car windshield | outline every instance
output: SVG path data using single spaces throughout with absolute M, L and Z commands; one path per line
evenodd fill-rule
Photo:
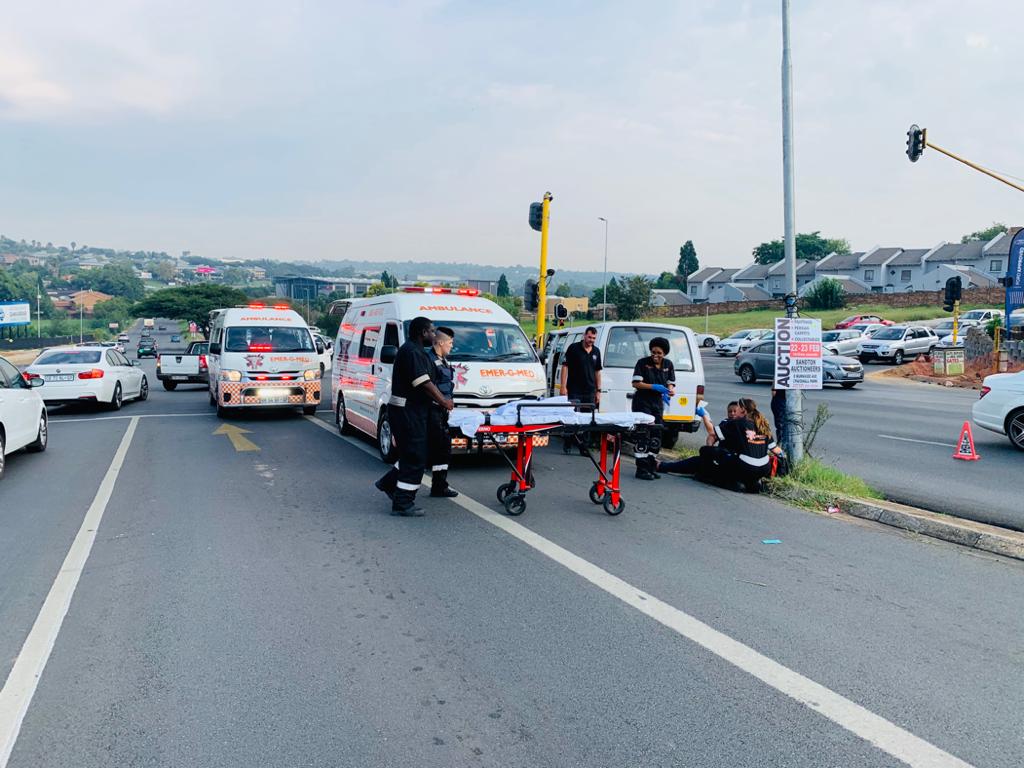
M 313 351 L 314 346 L 308 329 L 278 326 L 245 326 L 228 328 L 226 332 L 225 352 L 302 352 Z
M 83 349 L 79 350 L 56 350 L 48 352 L 44 352 L 34 363 L 39 365 L 94 364 L 100 362 L 102 351 L 98 349 Z
M 747 329 L 749 330 L 742 330 L 735 333 L 728 337 L 728 339 L 746 339 L 754 333 L 754 331 Z
M 983 319 L 988 310 L 973 310 L 965 313 L 961 316 L 962 319 L 969 320 L 979 320 Z
M 449 357 L 450 361 L 536 362 L 538 358 L 529 340 L 518 325 L 477 323 L 465 321 L 446 321 L 435 323 L 450 328 L 454 333 L 454 344 Z M 406 325 L 406 337 L 408 337 L 408 322 Z
M 831 342 L 836 341 L 840 339 L 840 331 L 827 331 L 822 333 L 822 342 Z
M 850 316 L 839 322 L 843 323 L 852 323 L 859 320 L 863 319 L 859 316 Z
M 872 337 L 878 340 L 897 340 L 902 339 L 906 329 L 902 328 L 884 328 L 875 332 Z
M 619 326 L 611 330 L 605 354 L 604 367 L 633 369 L 639 359 L 646 357 L 650 354 L 648 343 L 655 337 L 662 337 L 668 339 L 670 346 L 669 358 L 672 362 L 675 370 L 683 372 L 694 370 L 693 355 L 685 331 L 659 328 Z

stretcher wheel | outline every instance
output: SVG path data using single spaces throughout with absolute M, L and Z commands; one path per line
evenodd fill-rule
M 503 504 L 506 511 L 510 516 L 517 516 L 522 514 L 526 508 L 526 500 L 524 495 L 520 494 L 509 495 L 504 501 Z
M 604 496 L 603 501 L 603 505 L 604 509 L 608 515 L 615 516 L 620 514 L 624 511 L 625 505 L 624 500 L 620 497 L 618 505 L 613 505 L 611 492 L 607 492 Z
M 598 482 L 594 482 L 589 489 L 589 497 L 593 504 L 601 504 L 605 495 L 601 493 L 600 494 Z
M 500 485 L 497 489 L 496 495 L 498 502 L 504 504 L 507 498 L 512 494 L 515 489 L 515 484 L 511 482 Z

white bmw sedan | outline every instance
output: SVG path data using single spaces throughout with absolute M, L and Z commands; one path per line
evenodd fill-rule
M 36 389 L 42 382 L 30 383 L 12 363 L 0 356 L 0 478 L 3 477 L 7 455 L 23 448 L 31 452 L 40 452 L 46 449 L 48 435 L 46 411 L 42 399 Z
M 147 400 L 149 392 L 148 380 L 136 361 L 130 361 L 116 349 L 105 347 L 69 347 L 52 348 L 44 351 L 27 369 L 29 379 L 40 378 L 46 383 L 41 392 L 47 405 L 88 402 L 104 405 L 114 410 L 120 409 L 124 401 L 130 399 Z
M 979 399 L 972 407 L 972 419 L 976 425 L 1007 436 L 1014 447 L 1024 451 L 1024 372 L 989 375 L 984 380 Z

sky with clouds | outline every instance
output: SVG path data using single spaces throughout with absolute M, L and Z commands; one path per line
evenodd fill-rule
M 680 243 L 692 238 L 703 263 L 735 267 L 748 262 L 753 246 L 782 232 L 779 3 L 645 0 L 641 2 L 408 0 L 269 2 L 58 1 L 6 4 L 0 32 L 0 232 L 12 237 L 229 257 L 402 259 L 524 264 L 536 261 L 540 237 L 526 226 L 528 203 L 553 191 L 551 258 L 555 268 L 600 269 L 607 216 L 611 269 L 650 272 L 673 268 Z M 1018 96 L 1024 55 L 1010 37 L 1024 22 L 1024 4 L 981 0 L 965 3 L 948 0 L 792 0 L 797 228 L 849 239 L 855 250 L 880 245 L 927 247 L 999 221 L 1024 224 L 1024 195 L 930 151 L 915 165 L 904 156 L 906 127 L 914 121 L 929 128 L 929 139 L 993 169 L 1024 177 L 1024 104 Z

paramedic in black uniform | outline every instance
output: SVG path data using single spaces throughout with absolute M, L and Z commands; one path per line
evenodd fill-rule
M 602 363 L 600 350 L 596 347 L 597 329 L 593 327 L 587 327 L 584 332 L 582 341 L 577 341 L 570 345 L 564 353 L 559 392 L 574 402 L 600 404 L 600 396 Z M 569 435 L 564 438 L 563 453 L 569 453 L 575 444 L 581 455 L 586 455 L 577 435 Z
M 646 413 L 655 417 L 655 423 L 640 430 L 635 446 L 636 478 L 646 480 L 653 480 L 661 477 L 656 473 L 657 459 L 661 446 L 662 419 L 665 405 L 675 391 L 675 376 L 674 367 L 668 356 L 670 349 L 669 341 L 662 337 L 654 337 L 649 343 L 650 355 L 637 361 L 631 383 L 635 390 L 632 401 L 632 411 Z
M 399 348 L 393 368 L 392 381 L 392 392 L 388 407 L 388 416 L 399 457 L 394 467 L 375 483 L 376 487 L 392 498 L 392 514 L 403 516 L 422 516 L 425 512 L 415 504 L 415 497 L 422 481 L 423 473 L 428 460 L 428 421 L 431 404 L 435 403 L 447 412 L 453 408 L 452 401 L 444 398 L 434 382 L 433 365 L 425 348 L 434 343 L 435 331 L 432 321 L 425 317 L 417 317 L 410 322 L 408 340 Z
M 451 455 L 451 439 L 448 423 L 448 410 L 435 402 L 431 402 L 429 407 L 428 438 L 429 459 L 432 472 L 431 497 L 455 498 L 459 494 L 449 487 L 447 480 L 449 462 Z M 454 332 L 450 327 L 440 326 L 436 328 L 434 344 L 428 351 L 435 373 L 433 378 L 439 391 L 446 401 L 453 401 L 455 378 L 454 370 L 448 358 L 453 346 Z

